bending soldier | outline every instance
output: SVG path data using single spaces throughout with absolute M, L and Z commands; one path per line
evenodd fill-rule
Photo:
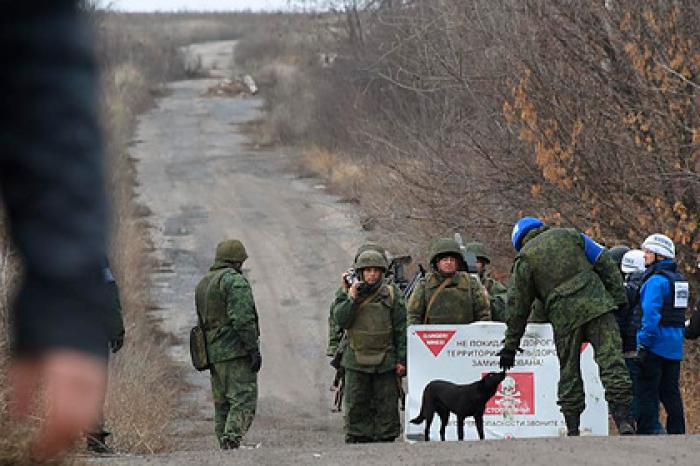
M 479 282 L 477 278 L 459 270 L 462 260 L 462 255 L 456 240 L 448 238 L 439 238 L 432 243 L 430 250 L 429 261 L 433 270 L 420 280 L 409 300 L 408 309 L 408 325 L 425 324 L 467 324 L 477 321 L 490 321 L 490 310 L 485 288 Z
M 505 322 L 506 317 L 505 313 L 507 293 L 507 288 L 494 278 L 490 276 L 490 258 L 483 244 L 478 242 L 471 242 L 466 245 L 466 251 L 473 253 L 477 260 L 476 264 L 478 275 L 482 284 L 488 292 L 491 317 L 493 321 Z
M 535 299 L 539 298 L 544 304 L 544 311 L 553 328 L 555 343 L 560 365 L 560 379 L 558 389 L 559 404 L 564 415 L 569 435 L 579 435 L 579 419 L 585 407 L 584 388 L 580 370 L 580 347 L 586 341 L 592 344 L 608 403 L 619 432 L 624 435 L 634 434 L 633 422 L 630 417 L 630 405 L 632 401 L 631 381 L 622 355 L 620 333 L 612 311 L 627 301 L 620 273 L 607 251 L 588 237 L 571 228 L 550 228 L 537 218 L 525 217 L 517 222 L 512 232 L 512 243 L 518 253 L 515 258 L 508 287 L 507 314 L 507 325 L 504 348 L 500 351 L 500 366 L 505 370 L 511 369 Z
M 206 335 L 207 353 L 210 365 L 212 391 L 215 411 L 215 430 L 221 449 L 236 449 L 250 427 L 255 415 L 257 400 L 257 374 L 261 367 L 262 361 L 259 346 L 259 332 L 258 317 L 250 285 L 241 272 L 242 265 L 248 256 L 242 243 L 237 240 L 225 240 L 217 246 L 214 264 L 196 287 L 195 296 L 197 312 Z
M 349 286 L 344 273 L 340 284 L 346 291 L 344 297 L 337 302 L 333 310 L 333 315 L 339 326 L 347 331 L 348 345 L 342 357 L 341 364 L 345 371 L 345 439 L 347 443 L 382 442 L 392 442 L 401 433 L 398 407 L 399 387 L 396 378 L 405 375 L 406 345 L 405 337 L 406 325 L 406 312 L 402 295 L 383 280 L 388 266 L 383 256 L 375 251 L 369 250 L 360 254 L 354 266 L 360 279 Z

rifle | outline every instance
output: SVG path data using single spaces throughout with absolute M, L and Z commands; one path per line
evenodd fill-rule
M 425 268 L 424 268 L 422 264 L 418 264 L 419 270 L 415 273 L 413 277 L 409 283 L 403 291 L 404 296 L 407 301 L 418 283 L 420 279 L 425 277 L 427 272 Z
M 342 403 L 344 392 L 344 380 L 345 370 L 341 364 L 342 357 L 348 343 L 346 334 L 344 334 L 331 360 L 330 365 L 337 370 L 336 371 L 333 382 L 330 388 L 331 391 L 334 392 L 334 396 L 332 412 L 342 412 Z
M 344 378 L 345 372 L 344 368 L 340 367 L 336 371 L 335 377 L 330 389 L 334 394 L 333 405 L 332 412 L 342 412 L 342 403 L 344 392 Z
M 409 282 L 405 275 L 405 266 L 411 263 L 412 259 L 409 255 L 400 256 L 392 257 L 388 268 L 389 272 L 389 276 L 391 276 L 393 281 L 399 288 L 403 292 L 409 286 Z
M 476 256 L 472 253 L 467 251 L 462 237 L 460 233 L 455 233 L 454 238 L 458 245 L 460 249 L 462 255 L 463 263 L 466 269 L 462 270 L 470 274 L 478 275 L 477 267 L 476 265 L 477 261 Z
M 400 409 L 401 411 L 405 411 L 406 398 L 406 393 L 403 387 L 402 381 L 403 377 L 401 377 L 397 376 L 396 379 L 397 387 L 399 394 Z

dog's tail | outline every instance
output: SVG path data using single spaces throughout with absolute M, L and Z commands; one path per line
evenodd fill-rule
M 425 420 L 425 416 L 424 418 L 422 411 L 418 416 L 411 420 L 409 421 L 413 424 L 420 424 L 424 422 Z

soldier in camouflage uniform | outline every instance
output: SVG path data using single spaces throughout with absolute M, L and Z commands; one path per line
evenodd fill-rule
M 363 283 L 357 281 L 351 286 L 347 285 L 344 273 L 341 282 L 345 292 L 344 297 L 336 302 L 333 311 L 334 318 L 340 327 L 347 331 L 348 345 L 340 362 L 345 371 L 345 438 L 347 443 L 382 442 L 393 442 L 400 433 L 399 411 L 397 402 L 399 394 L 398 377 L 405 375 L 406 345 L 406 314 L 403 296 L 383 280 L 388 267 L 386 259 L 377 251 L 369 250 L 360 254 L 354 266 Z
M 490 310 L 486 291 L 477 278 L 465 272 L 461 272 L 462 255 L 456 240 L 449 238 L 439 238 L 433 242 L 430 249 L 429 260 L 433 271 L 420 280 L 410 297 L 408 307 L 408 325 L 425 324 L 467 324 L 477 321 L 490 321 Z
M 634 433 L 633 422 L 630 417 L 630 405 L 632 400 L 631 381 L 622 355 L 620 334 L 613 312 L 617 306 L 627 301 L 619 270 L 607 251 L 588 237 L 571 228 L 548 228 L 537 218 L 525 217 L 515 225 L 512 237 L 514 247 L 518 253 L 515 258 L 508 287 L 507 329 L 504 347 L 500 352 L 502 369 L 509 370 L 514 366 L 515 354 L 525 330 L 533 301 L 538 297 L 544 304 L 544 310 L 553 327 L 556 348 L 560 364 L 560 380 L 558 390 L 559 404 L 566 420 L 568 435 L 579 435 L 579 418 L 585 407 L 585 395 L 580 370 L 580 347 L 585 342 L 590 342 L 593 347 L 607 401 L 619 432 L 628 435 Z
M 241 272 L 242 265 L 248 256 L 242 243 L 237 240 L 225 240 L 217 246 L 214 264 L 196 287 L 195 294 L 197 313 L 206 335 L 207 353 L 210 363 L 212 391 L 215 409 L 215 430 L 221 449 L 238 448 L 243 437 L 249 429 L 254 417 L 257 403 L 257 375 L 262 363 L 259 345 L 259 332 L 258 317 L 250 285 Z
M 476 264 L 478 274 L 482 284 L 486 289 L 488 293 L 492 321 L 505 322 L 505 313 L 507 293 L 507 288 L 494 278 L 490 276 L 490 270 L 488 267 L 491 261 L 489 256 L 483 244 L 478 242 L 471 242 L 466 245 L 466 251 L 473 253 L 477 260 Z

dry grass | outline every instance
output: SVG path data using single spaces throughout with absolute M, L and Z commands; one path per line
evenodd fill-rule
M 329 189 L 333 192 L 345 197 L 348 200 L 355 199 L 357 195 L 362 169 L 355 161 L 343 155 L 318 146 L 313 146 L 303 150 L 298 160 L 298 164 L 299 168 L 302 173 L 320 177 L 327 181 Z

